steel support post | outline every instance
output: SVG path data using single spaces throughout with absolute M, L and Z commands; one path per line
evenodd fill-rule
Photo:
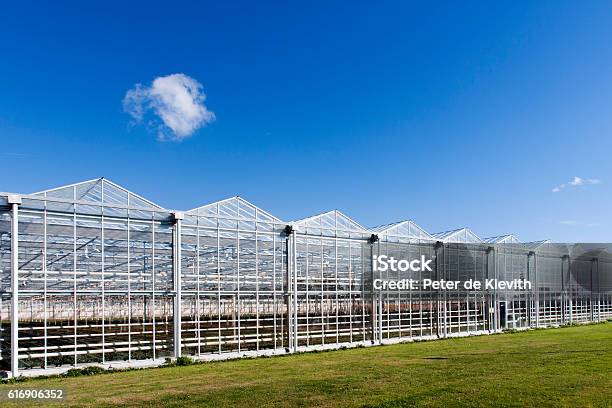
M 595 320 L 594 315 L 594 305 L 593 286 L 594 278 L 593 280 L 594 269 L 594 265 L 596 261 L 596 257 L 591 260 L 590 271 L 590 290 L 589 294 L 590 310 L 590 321 L 592 322 Z
M 286 242 L 287 248 L 287 278 L 286 282 L 287 316 L 287 350 L 290 352 L 294 352 L 293 347 L 294 343 L 293 338 L 293 327 L 294 321 L 293 317 L 294 313 L 293 306 L 293 285 L 292 281 L 293 271 L 293 259 L 292 255 L 293 251 L 292 240 L 293 233 L 291 231 L 287 236 Z
M 499 313 L 499 305 L 496 288 L 494 288 L 492 293 L 489 294 L 490 302 L 490 306 L 492 309 L 492 331 L 497 331 L 501 325 Z M 497 267 L 495 247 L 489 246 L 486 251 L 487 255 L 487 279 L 497 279 Z M 492 272 L 492 278 L 491 275 L 491 269 L 490 271 L 491 264 L 493 269 Z
M 435 293 L 435 318 L 436 336 L 441 339 L 440 314 L 441 314 L 440 307 L 440 291 L 438 288 Z M 435 279 L 438 282 L 440 278 L 440 248 L 443 248 L 443 244 L 441 241 L 437 241 L 434 245 L 434 249 L 435 259 L 434 263 Z
M 490 333 L 493 329 L 493 323 L 492 325 L 493 317 L 493 309 L 491 295 L 488 289 L 485 289 L 485 295 L 486 303 L 485 301 L 486 309 L 486 313 L 485 317 L 487 326 L 487 329 Z M 491 246 L 485 250 L 485 279 L 490 279 L 490 258 Z
M 287 262 L 286 269 L 286 276 L 284 280 L 283 288 L 287 311 L 286 319 L 287 323 L 287 352 L 296 352 L 298 343 L 297 336 L 297 274 L 296 237 L 296 232 L 291 225 L 287 225 L 284 230 L 286 238 L 286 258 Z
M 531 295 L 532 294 L 528 293 L 525 298 L 525 303 L 526 307 L 525 307 L 527 323 L 527 327 L 531 327 Z M 527 270 L 527 280 L 530 281 L 530 253 L 528 253 L 527 256 L 526 266 Z
M 371 312 L 371 338 L 370 340 L 373 345 L 377 340 L 377 330 L 378 326 L 377 313 L 377 302 L 374 291 L 374 285 L 373 285 L 375 277 L 374 264 L 373 262 L 374 258 L 374 242 L 370 239 L 370 260 L 371 276 L 369 285 L 370 293 L 370 300 L 369 298 L 371 304 L 370 308 Z
M 598 316 L 597 320 L 601 322 L 601 302 L 602 302 L 601 298 L 600 277 L 601 276 L 599 266 L 599 258 L 596 258 L 597 272 L 597 301 L 598 311 L 597 316 Z
M 382 344 L 384 338 L 383 335 L 383 317 L 384 313 L 383 300 L 383 294 L 381 289 L 378 294 L 377 308 L 378 312 L 377 311 L 378 318 L 377 322 L 378 322 L 377 332 L 378 338 L 378 344 Z
M 19 212 L 19 206 L 22 202 L 20 196 L 10 195 L 8 198 L 8 202 L 11 206 L 12 213 L 11 222 L 11 301 L 11 364 L 11 371 L 13 379 L 19 376 L 18 345 L 18 280 L 19 230 L 18 222 Z
M 174 357 L 176 358 L 181 357 L 181 323 L 182 313 L 181 284 L 181 231 L 181 224 L 185 214 L 177 212 L 173 213 L 174 227 L 173 257 L 174 297 L 174 317 L 173 321 L 174 325 Z
M 285 241 L 286 247 L 286 274 L 285 281 L 283 285 L 284 295 L 287 311 L 286 317 L 287 331 L 287 351 L 291 353 L 293 346 L 293 340 L 292 342 L 293 330 L 292 328 L 293 324 L 292 311 L 293 307 L 291 294 L 292 290 L 291 275 L 292 277 L 292 257 L 291 233 L 288 233 Z
M 565 282 L 565 275 L 564 271 L 565 259 L 569 256 L 565 255 L 562 257 L 561 268 L 561 320 L 562 324 L 565 324 L 566 320 L 565 315 L 566 317 L 566 305 Z
M 383 292 L 381 288 L 377 295 L 376 309 L 377 321 L 377 335 L 378 343 L 382 345 L 383 337 L 383 316 L 384 312 L 383 303 Z M 375 241 L 377 248 L 377 255 L 381 255 L 381 245 L 380 241 L 377 236 Z
M 293 310 L 294 314 L 293 333 L 293 350 L 297 352 L 298 344 L 298 294 L 297 271 L 297 245 L 296 232 L 295 229 L 292 233 L 292 245 L 291 249 L 292 253 L 292 261 L 293 295 Z
M 532 327 L 532 321 L 533 323 L 532 314 L 532 305 L 537 304 L 535 298 L 537 295 L 536 287 L 532 283 L 532 277 L 533 277 L 531 265 L 531 259 L 533 255 L 535 266 L 535 252 L 531 251 L 527 253 L 527 281 L 532 285 L 531 289 L 527 294 L 526 301 L 527 323 L 527 327 Z M 537 323 L 537 316 L 535 319 Z
M 535 322 L 536 328 L 539 327 L 539 313 L 540 315 L 539 306 L 539 301 L 540 297 L 538 285 L 538 280 L 537 257 L 537 253 L 533 252 L 534 266 L 534 280 L 533 284 L 534 290 L 533 290 L 535 298 Z
M 569 295 L 569 320 L 570 324 L 573 324 L 573 306 L 574 302 L 573 295 L 574 297 L 572 279 L 571 272 L 572 274 L 571 267 L 571 260 L 569 256 L 568 257 L 568 273 Z
M 380 254 L 380 243 L 378 235 L 374 234 L 367 240 L 370 250 L 370 281 L 368 286 L 369 294 L 369 299 L 371 302 L 371 321 L 370 319 L 371 327 L 371 343 L 374 344 L 382 339 L 382 312 L 379 313 L 379 301 L 380 295 L 376 296 L 374 285 L 374 281 L 376 278 L 374 267 L 374 257 Z M 374 248 L 378 244 L 376 254 Z
M 573 296 L 572 289 L 571 266 L 571 260 L 569 255 L 566 255 L 567 263 L 567 278 L 566 283 L 567 291 L 566 289 L 567 295 L 567 300 L 566 302 L 568 306 L 569 322 L 570 326 L 573 322 Z

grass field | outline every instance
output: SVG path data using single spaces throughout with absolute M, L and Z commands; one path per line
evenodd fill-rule
M 250 407 L 273 406 L 336 406 L 397 407 L 418 405 L 423 406 L 572 406 L 612 406 L 612 323 L 497 335 L 463 338 L 277 357 L 199 364 L 181 367 L 169 367 L 69 378 L 33 379 L 21 383 L 0 385 L 0 389 L 15 388 L 66 388 L 68 396 L 67 404 L 73 406 L 246 406 Z M 13 406 L 26 407 L 28 403 L 20 402 Z

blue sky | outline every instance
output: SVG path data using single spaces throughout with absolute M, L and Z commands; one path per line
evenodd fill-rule
M 411 218 L 431 232 L 469 226 L 482 237 L 515 232 L 522 240 L 610 241 L 612 185 L 612 4 L 608 2 L 542 2 L 461 3 L 357 2 L 246 2 L 172 3 L 172 7 L 133 3 L 128 9 L 123 3 L 4 4 L 0 20 L 0 162 L 0 190 L 24 193 L 103 176 L 168 208 L 187 209 L 238 194 L 281 218 L 291 221 L 336 207 L 367 227 Z M 137 84 L 150 92 L 153 80 L 180 73 L 198 82 L 207 100 L 199 102 L 215 117 L 178 141 L 167 126 L 165 141 L 159 138 L 160 120 L 152 110 L 139 124 L 124 110 L 123 97 Z

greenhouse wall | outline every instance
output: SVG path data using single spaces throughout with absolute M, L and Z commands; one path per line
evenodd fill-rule
M 447 337 L 491 333 L 503 330 L 599 321 L 612 317 L 612 255 L 598 246 L 484 242 L 468 230 L 431 235 L 410 221 L 367 229 L 337 210 L 288 223 L 238 197 L 183 212 L 167 210 L 103 178 L 33 194 L 0 193 L 0 369 L 8 376 L 43 374 L 79 365 L 156 364 L 180 356 L 213 359 Z M 531 290 L 394 290 L 374 288 L 374 280 L 426 279 L 440 280 L 526 279 L 534 283 Z M 372 260 L 380 255 L 402 259 L 433 259 L 432 272 L 376 272 Z

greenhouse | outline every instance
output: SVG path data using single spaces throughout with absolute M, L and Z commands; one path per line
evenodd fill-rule
M 169 358 L 220 359 L 406 341 L 492 333 L 507 329 L 535 328 L 604 320 L 612 317 L 612 254 L 609 245 L 561 245 L 547 241 L 521 242 L 514 234 L 482 239 L 468 228 L 430 234 L 411 219 L 369 229 L 337 210 L 294 221 L 284 221 L 237 196 L 186 211 L 168 210 L 106 179 L 102 178 L 31 194 L 0 193 L 0 369 L 8 376 L 49 374 L 79 365 L 132 366 L 159 365 Z M 389 281 L 411 280 L 484 281 L 488 279 L 526 280 L 532 283 L 530 290 L 460 289 L 450 291 L 425 288 L 410 290 L 375 289 L 373 283 L 377 279 Z M 378 271 L 373 265 L 373 258 L 383 255 L 397 259 L 431 259 L 432 270 Z

